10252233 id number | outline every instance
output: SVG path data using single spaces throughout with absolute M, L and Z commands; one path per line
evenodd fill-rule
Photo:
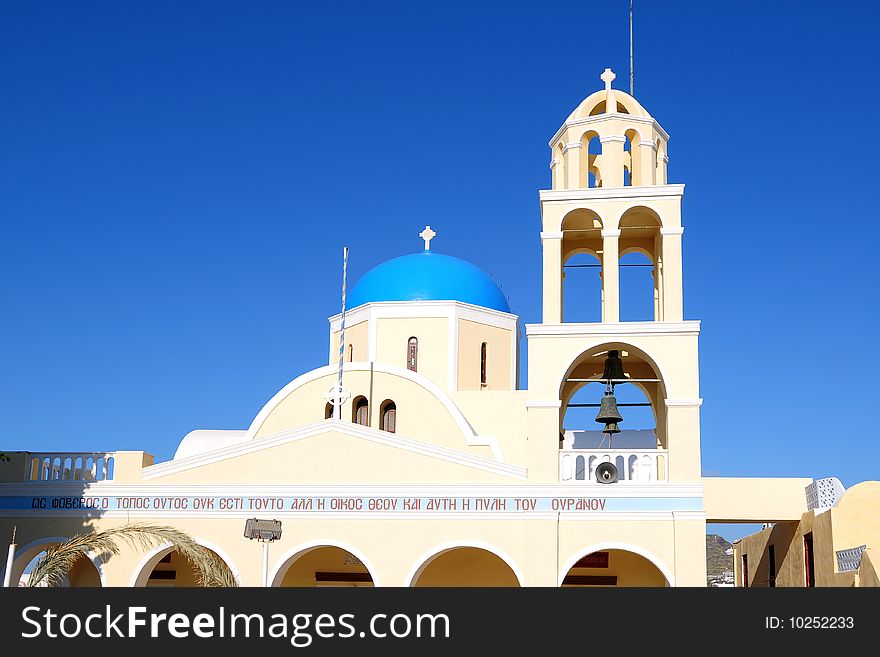
M 783 618 L 775 616 L 767 616 L 765 619 L 765 628 L 770 629 L 850 629 L 854 628 L 854 617 L 850 616 L 792 616 L 787 618 Z

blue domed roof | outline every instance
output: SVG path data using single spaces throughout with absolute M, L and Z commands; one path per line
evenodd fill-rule
M 469 262 L 450 256 L 427 251 L 398 257 L 380 264 L 368 271 L 351 290 L 347 305 L 351 308 L 370 302 L 435 300 L 458 301 L 509 313 L 510 309 L 506 297 L 491 277 Z

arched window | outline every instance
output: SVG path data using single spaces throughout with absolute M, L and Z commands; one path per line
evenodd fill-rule
M 417 371 L 418 351 L 418 340 L 415 336 L 408 339 L 407 356 L 407 369 L 415 372 Z
M 356 398 L 353 404 L 353 413 L 352 422 L 365 426 L 369 426 L 369 406 L 368 401 L 365 397 L 361 396 Z
M 396 405 L 392 400 L 387 400 L 382 404 L 381 411 L 381 429 L 394 434 L 396 430 Z
M 353 362 L 353 345 L 349 343 L 348 348 L 348 360 L 349 362 Z
M 334 405 L 328 402 L 325 407 L 325 412 L 324 419 L 330 419 L 334 417 Z
M 480 356 L 480 379 L 481 385 L 485 386 L 487 383 L 487 342 L 481 343 Z

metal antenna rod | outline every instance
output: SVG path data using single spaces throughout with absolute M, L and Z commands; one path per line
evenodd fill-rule
M 349 249 L 345 245 L 343 257 L 342 300 L 341 325 L 340 336 L 338 378 L 334 411 L 334 418 L 341 421 L 343 367 L 345 342 L 344 341 L 345 325 L 346 303 L 346 284 L 348 255 Z
M 629 19 L 630 52 L 630 95 L 634 97 L 634 81 L 633 58 L 633 0 L 630 0 Z

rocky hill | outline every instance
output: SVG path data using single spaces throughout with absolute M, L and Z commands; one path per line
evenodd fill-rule
M 721 536 L 716 534 L 707 534 L 706 539 L 707 571 L 707 584 L 710 586 L 716 586 L 730 577 L 725 578 L 725 573 L 733 573 L 733 545 Z

